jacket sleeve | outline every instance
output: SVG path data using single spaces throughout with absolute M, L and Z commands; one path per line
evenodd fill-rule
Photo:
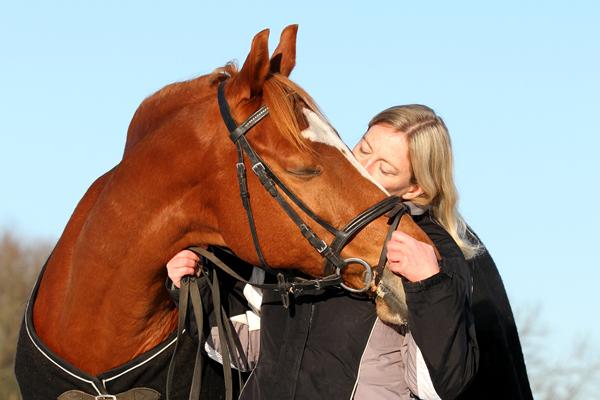
M 425 280 L 413 283 L 403 279 L 408 309 L 408 320 L 409 332 L 405 337 L 405 378 L 412 393 L 421 399 L 454 399 L 469 385 L 477 370 L 479 355 L 471 309 L 471 298 L 472 284 L 470 268 L 466 260 L 461 256 L 445 258 L 441 262 L 441 272 Z

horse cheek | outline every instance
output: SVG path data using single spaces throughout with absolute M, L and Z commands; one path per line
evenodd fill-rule
M 424 243 L 428 244 L 433 247 L 437 259 L 441 261 L 441 257 L 435 245 L 431 239 L 427 235 L 414 221 L 408 214 L 404 214 L 401 218 L 400 222 L 397 229 L 398 230 L 407 234 L 417 240 Z

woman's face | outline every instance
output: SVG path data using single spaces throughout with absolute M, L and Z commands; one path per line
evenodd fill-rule
M 418 185 L 411 182 L 412 175 L 407 138 L 405 133 L 399 131 L 387 124 L 376 124 L 371 127 L 353 149 L 353 154 L 377 182 L 383 186 L 389 193 L 400 196 L 405 200 L 409 200 L 423 193 Z

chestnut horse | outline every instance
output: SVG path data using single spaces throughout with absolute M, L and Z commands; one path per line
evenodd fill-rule
M 333 226 L 341 227 L 363 210 L 387 197 L 385 191 L 371 179 L 355 160 L 306 92 L 288 78 L 295 64 L 295 43 L 297 29 L 295 25 L 286 28 L 271 58 L 268 51 L 268 29 L 258 33 L 253 39 L 250 52 L 239 71 L 231 64 L 189 81 L 168 85 L 143 101 L 130 123 L 124 154 L 120 163 L 95 181 L 78 204 L 45 267 L 33 306 L 33 327 L 38 337 L 56 356 L 78 369 L 93 376 L 121 365 L 152 349 L 167 338 L 177 327 L 177 310 L 164 288 L 167 261 L 182 248 L 212 244 L 229 248 L 239 257 L 255 265 L 259 262 L 249 232 L 247 218 L 240 199 L 236 173 L 236 148 L 231 141 L 217 104 L 217 85 L 226 78 L 225 94 L 234 118 L 242 122 L 262 105 L 268 106 L 271 114 L 258 123 L 248 135 L 248 140 L 260 156 L 285 183 L 316 214 Z M 274 268 L 298 270 L 310 276 L 323 276 L 323 264 L 319 255 L 309 246 L 293 223 L 262 187 L 255 176 L 250 173 L 248 183 L 258 236 L 267 262 Z M 379 218 L 361 231 L 343 250 L 344 257 L 360 257 L 375 266 L 382 248 L 387 227 L 385 218 Z M 343 279 L 350 286 L 361 286 L 362 268 L 349 268 Z M 319 226 L 313 226 L 319 237 L 330 239 L 332 235 Z M 403 228 L 418 236 L 417 228 L 407 222 Z M 306 215 L 298 207 L 293 206 L 300 215 Z

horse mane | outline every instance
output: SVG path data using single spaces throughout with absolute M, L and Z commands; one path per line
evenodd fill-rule
M 204 101 L 213 95 L 212 91 L 207 93 L 206 88 L 211 84 L 211 80 L 206 80 L 212 76 L 212 75 L 198 77 L 185 81 L 172 83 L 166 86 L 144 99 L 136 111 L 129 125 L 125 147 L 124 154 L 126 154 L 149 133 L 163 122 L 173 113 L 188 105 Z
M 207 91 L 208 87 L 215 87 L 222 80 L 235 76 L 240 72 L 235 62 L 229 62 L 224 66 L 216 69 L 210 74 L 194 78 L 190 80 L 169 84 L 146 98 L 140 105 L 136 111 L 129 126 L 124 154 L 133 148 L 143 137 L 164 120 L 172 113 L 187 105 L 204 101 L 216 94 L 213 90 Z M 304 115 L 301 111 L 303 107 L 307 107 L 326 119 L 313 98 L 301 87 L 283 75 L 274 72 L 266 80 L 263 87 L 263 99 L 270 111 L 270 117 L 279 132 L 291 142 L 299 152 L 307 152 L 311 151 L 301 133 L 307 122 Z

